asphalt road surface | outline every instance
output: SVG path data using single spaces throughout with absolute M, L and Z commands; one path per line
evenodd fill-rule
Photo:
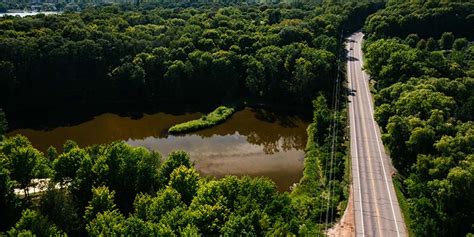
M 354 213 L 356 236 L 408 236 L 405 225 L 398 202 L 391 177 L 393 170 L 390 159 L 385 152 L 382 142 L 379 128 L 373 117 L 374 108 L 371 94 L 369 88 L 369 77 L 362 69 L 362 52 L 361 48 L 363 33 L 357 32 L 350 37 L 346 46 L 348 52 L 347 71 L 349 86 L 349 110 L 350 124 L 352 176 L 352 192 L 354 200 Z

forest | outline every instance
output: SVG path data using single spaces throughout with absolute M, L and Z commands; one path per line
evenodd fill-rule
M 406 199 L 405 221 L 415 236 L 463 236 L 474 231 L 474 198 L 474 107 L 474 46 L 472 42 L 474 35 L 471 29 L 474 24 L 474 4 L 470 2 L 462 3 L 429 1 L 393 4 L 367 18 L 364 28 L 366 34 L 364 67 L 369 72 L 374 86 L 376 107 L 375 116 L 384 133 L 383 140 L 398 171 L 402 192 Z
M 268 179 L 230 176 L 220 179 L 199 175 L 186 151 L 177 151 L 164 154 L 141 147 L 132 147 L 120 141 L 81 148 L 71 139 L 65 143 L 61 152 L 51 146 L 46 152 L 38 151 L 25 136 L 2 137 L 0 144 L 0 231 L 8 235 L 37 236 L 67 235 L 76 236 L 91 235 L 158 236 L 279 235 L 319 235 L 326 227 L 324 222 L 337 220 L 345 209 L 348 194 L 347 143 L 345 135 L 346 117 L 343 99 L 337 111 L 332 107 L 333 89 L 342 82 L 335 79 L 343 75 L 343 37 L 361 27 L 366 17 L 380 8 L 380 3 L 338 2 L 300 4 L 296 6 L 285 4 L 182 7 L 166 6 L 149 9 L 123 5 L 86 8 L 80 13 L 67 12 L 57 15 L 39 15 L 32 17 L 0 17 L 0 105 L 6 113 L 0 112 L 0 132 L 4 133 L 12 114 L 34 108 L 64 107 L 71 108 L 79 104 L 91 105 L 114 103 L 148 103 L 171 102 L 176 106 L 189 101 L 206 102 L 236 101 L 248 98 L 274 103 L 304 106 L 313 112 L 313 120 L 307 131 L 308 137 L 302 180 L 289 192 L 278 192 L 275 183 Z M 333 172 L 326 172 L 324 167 L 331 155 L 332 132 L 337 133 Z M 39 180 L 48 180 L 48 191 L 40 193 L 31 192 L 28 187 Z
M 40 6 L 42 11 L 65 11 L 69 12 L 74 11 L 79 11 L 86 8 L 91 7 L 103 6 L 116 4 L 127 5 L 134 7 L 138 7 L 146 9 L 150 9 L 158 7 L 197 7 L 205 5 L 221 5 L 223 6 L 236 5 L 275 4 L 289 4 L 299 6 L 304 5 L 309 2 L 312 4 L 315 3 L 322 3 L 325 1 L 321 0 L 307 1 L 303 2 L 295 0 L 215 0 L 172 0 L 174 1 L 168 0 L 37 0 L 33 1 L 29 0 L 9 0 L 7 1 L 0 2 L 0 13 L 9 10 L 17 11 L 20 10 L 27 9 L 33 5 Z
M 364 16 L 370 13 L 377 5 L 330 4 L 309 6 L 298 8 L 285 5 L 268 6 L 264 5 L 223 7 L 154 8 L 150 10 L 136 11 L 125 5 L 114 5 L 101 8 L 87 8 L 83 12 L 21 18 L 5 17 L 0 20 L 0 74 L 4 75 L 0 83 L 0 106 L 7 114 L 31 108 L 84 104 L 90 106 L 101 104 L 124 102 L 141 103 L 162 101 L 181 102 L 197 101 L 201 103 L 225 99 L 232 100 L 246 96 L 271 101 L 310 105 L 312 100 L 318 93 L 331 91 L 332 78 L 336 73 L 336 60 L 341 30 L 350 31 L 363 24 Z

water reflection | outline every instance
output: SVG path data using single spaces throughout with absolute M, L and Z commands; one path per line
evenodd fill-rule
M 237 133 L 246 137 L 246 142 L 260 146 L 266 154 L 271 154 L 282 151 L 287 151 L 292 149 L 303 150 L 306 144 L 306 128 L 308 123 L 301 116 L 279 114 L 261 109 L 246 108 L 236 113 L 226 122 L 211 129 L 203 130 L 195 133 L 203 137 L 210 137 L 214 135 L 232 135 Z
M 198 113 L 189 113 L 181 115 L 175 115 L 163 113 L 158 113 L 151 115 L 145 114 L 138 119 L 133 119 L 129 117 L 122 117 L 115 114 L 107 113 L 92 118 L 91 120 L 76 125 L 68 126 L 63 126 L 52 129 L 45 130 L 29 129 L 18 129 L 9 133 L 8 136 L 12 136 L 16 134 L 22 134 L 29 138 L 33 145 L 40 150 L 45 151 L 51 145 L 61 151 L 64 143 L 67 139 L 71 139 L 75 141 L 82 147 L 97 144 L 109 143 L 118 140 L 128 140 L 129 138 L 142 139 L 150 136 L 159 137 L 165 136 L 164 132 L 170 127 L 176 123 L 184 122 L 193 119 L 199 118 L 202 114 Z
M 51 145 L 61 151 L 62 144 L 68 139 L 74 140 L 82 147 L 94 144 L 108 143 L 115 140 L 123 140 L 133 146 L 143 146 L 152 150 L 156 150 L 165 155 L 174 150 L 181 149 L 189 152 L 199 172 L 204 175 L 211 175 L 219 178 L 228 175 L 267 176 L 276 182 L 281 191 L 287 190 L 290 185 L 299 181 L 302 175 L 304 151 L 306 143 L 306 129 L 308 122 L 300 116 L 276 113 L 261 109 L 246 108 L 237 112 L 226 122 L 217 126 L 190 134 L 182 135 L 169 135 L 166 130 L 174 124 L 201 117 L 201 113 L 190 113 L 179 115 L 160 113 L 151 115 L 145 114 L 141 117 L 134 119 L 113 114 L 103 114 L 95 117 L 91 120 L 77 125 L 60 127 L 49 130 L 18 129 L 8 134 L 10 136 L 17 134 L 22 134 L 28 137 L 34 146 L 44 151 Z

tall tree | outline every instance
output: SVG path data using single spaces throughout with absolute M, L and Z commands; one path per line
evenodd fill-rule
M 12 225 L 16 219 L 19 212 L 19 201 L 14 193 L 13 184 L 11 180 L 9 175 L 9 171 L 2 165 L 0 161 L 0 209 L 2 210 L 0 213 L 0 230 L 4 230 Z M 0 152 L 0 160 L 4 158 Z
M 188 154 L 186 152 L 182 151 L 173 151 L 168 155 L 167 159 L 160 168 L 159 172 L 160 174 L 161 184 L 164 186 L 168 184 L 170 179 L 171 173 L 177 168 L 181 166 L 186 166 L 184 167 L 190 168 L 191 166 L 190 158 Z
M 170 176 L 169 186 L 178 191 L 179 192 L 184 203 L 190 204 L 198 189 L 200 177 L 196 170 L 193 168 L 189 168 L 185 166 L 180 166 L 173 171 Z
M 102 213 L 108 211 L 112 211 L 116 210 L 116 206 L 114 202 L 115 191 L 109 191 L 109 189 L 105 186 L 99 186 L 101 187 L 93 188 L 92 192 L 93 194 L 92 199 L 93 200 L 89 201 L 89 205 L 87 206 L 85 211 L 84 218 L 86 222 L 87 223 L 91 222 L 96 217 L 98 213 Z
M 1 107 L 0 109 L 0 138 L 3 135 L 5 135 L 7 128 L 8 124 L 6 118 L 6 116 Z
M 48 162 L 41 152 L 30 146 L 26 147 L 21 147 L 12 151 L 14 152 L 8 157 L 7 161 L 7 165 L 10 167 L 12 179 L 18 181 L 21 187 L 24 191 L 25 196 L 28 197 L 29 195 L 29 186 L 32 178 L 44 178 L 48 177 L 51 171 L 48 165 Z

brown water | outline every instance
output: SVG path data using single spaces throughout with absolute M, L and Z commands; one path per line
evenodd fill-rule
M 218 178 L 228 175 L 266 176 L 273 180 L 278 186 L 281 191 L 286 191 L 294 183 L 298 182 L 302 175 L 304 151 L 307 137 L 306 133 L 307 121 L 299 116 L 275 113 L 260 109 L 246 108 L 237 112 L 228 120 L 224 123 L 211 128 L 185 135 L 169 135 L 166 130 L 175 124 L 200 117 L 201 113 L 193 113 L 178 115 L 159 113 L 150 115 L 146 114 L 138 119 L 134 119 L 107 113 L 95 117 L 91 120 L 74 126 L 60 127 L 47 131 L 27 129 L 19 129 L 11 132 L 7 135 L 23 134 L 28 137 L 34 146 L 43 151 L 51 145 L 61 150 L 62 144 L 68 139 L 74 140 L 82 147 L 94 144 L 108 143 L 115 140 L 123 140 L 133 146 L 143 146 L 152 150 L 156 150 L 165 155 L 174 150 L 181 149 L 189 152 L 197 170 L 202 174 L 214 176 Z

